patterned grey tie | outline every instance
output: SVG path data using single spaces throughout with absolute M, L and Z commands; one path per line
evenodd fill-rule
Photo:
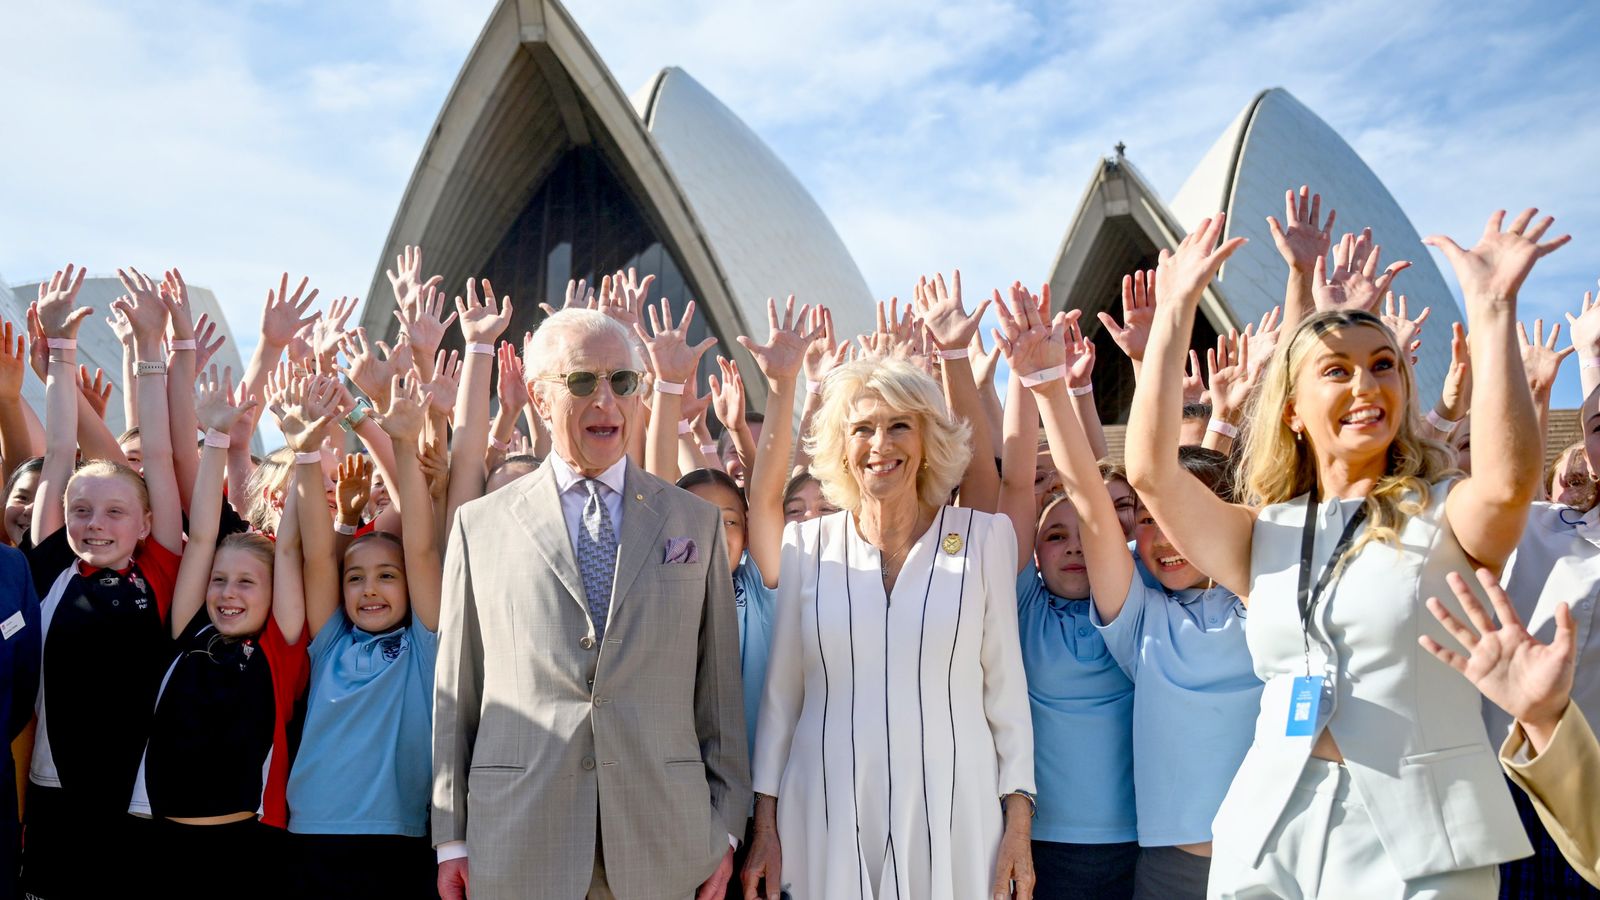
M 618 543 L 608 509 L 600 494 L 600 481 L 585 478 L 582 482 L 588 496 L 583 510 L 576 548 L 576 553 L 590 614 L 594 623 L 597 639 L 602 639 L 606 627 L 612 590 Z

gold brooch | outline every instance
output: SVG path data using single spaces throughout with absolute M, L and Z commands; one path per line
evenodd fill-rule
M 948 554 L 954 556 L 962 550 L 963 546 L 963 541 L 959 534 L 955 533 L 949 533 L 944 538 L 942 542 L 942 549 Z

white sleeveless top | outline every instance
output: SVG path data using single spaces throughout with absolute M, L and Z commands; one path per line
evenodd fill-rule
M 1461 649 L 1425 607 L 1426 597 L 1437 596 L 1458 616 L 1462 615 L 1444 576 L 1457 570 L 1476 588 L 1470 562 L 1448 526 L 1443 502 L 1454 481 L 1435 483 L 1426 509 L 1406 522 L 1396 546 L 1369 542 L 1322 593 L 1310 625 L 1310 673 L 1325 679 L 1318 728 L 1330 728 L 1389 859 L 1402 879 L 1502 863 L 1532 853 L 1479 713 L 1481 698 L 1473 685 L 1418 645 L 1423 633 L 1453 649 Z M 1312 750 L 1316 737 L 1286 737 L 1292 680 L 1307 673 L 1307 651 L 1296 597 L 1306 496 L 1262 509 L 1253 529 L 1248 642 L 1257 675 L 1266 681 L 1254 741 L 1215 820 L 1214 829 L 1257 862 Z M 1312 584 L 1319 578 L 1347 522 L 1364 500 L 1325 502 L 1317 512 Z

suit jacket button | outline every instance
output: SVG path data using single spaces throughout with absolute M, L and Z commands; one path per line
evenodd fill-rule
M 593 757 L 589 756 L 585 756 L 581 762 L 582 768 L 585 770 L 593 770 L 595 767 L 595 761 Z
M 586 650 L 594 648 L 595 642 L 593 637 L 586 635 L 580 639 L 579 643 L 581 648 Z

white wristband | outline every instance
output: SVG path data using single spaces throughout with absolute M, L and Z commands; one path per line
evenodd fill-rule
M 69 350 L 76 349 L 77 343 L 75 339 L 65 338 L 46 338 L 46 348 L 54 350 L 58 349 L 63 350 Z
M 1441 416 L 1433 409 L 1429 409 L 1425 415 L 1425 419 L 1439 431 L 1447 435 L 1453 432 L 1459 426 L 1460 421 L 1453 421 L 1446 419 Z
M 1069 387 L 1068 390 L 1071 396 L 1079 397 L 1088 395 L 1093 392 L 1093 387 L 1092 382 L 1084 385 L 1076 387 Z
M 1600 357 L 1593 357 L 1585 356 L 1580 358 L 1580 369 L 1595 369 L 1600 368 Z
M 715 458 L 718 456 L 717 452 L 718 448 L 716 444 L 702 444 L 700 447 L 701 453 L 709 458 Z
M 353 525 L 349 525 L 339 522 L 335 522 L 334 528 L 337 533 L 345 535 L 354 535 L 359 528 Z
M 466 352 L 470 354 L 477 354 L 491 356 L 495 356 L 495 348 L 493 344 L 472 342 L 466 345 Z
M 1211 418 L 1208 423 L 1206 430 L 1210 432 L 1214 432 L 1218 434 L 1231 439 L 1237 437 L 1239 433 L 1239 427 L 1218 418 Z
M 807 381 L 806 384 L 805 389 L 808 394 L 820 394 L 822 391 L 824 386 L 824 382 L 819 382 Z
M 658 392 L 664 394 L 683 395 L 685 391 L 685 384 L 657 380 L 654 384 L 654 389 Z
M 197 341 L 194 339 L 172 339 L 168 341 L 168 349 L 173 352 L 182 351 L 193 351 L 197 349 Z
M 1054 367 L 1042 370 L 1029 374 L 1019 376 L 1022 385 L 1026 387 L 1035 387 L 1056 380 L 1066 378 L 1066 365 L 1059 365 Z
M 950 360 L 967 359 L 969 356 L 969 350 L 965 348 L 948 350 L 938 350 L 938 357 L 942 360 Z
M 231 438 L 228 434 L 212 429 L 207 431 L 204 437 L 204 446 L 226 449 L 231 448 Z
M 297 452 L 294 456 L 294 461 L 296 465 L 314 464 L 321 465 L 323 457 L 321 451 L 312 451 L 310 452 Z
M 694 430 L 693 424 L 687 420 L 681 420 L 678 424 L 678 433 L 680 436 L 690 434 L 692 434 Z

